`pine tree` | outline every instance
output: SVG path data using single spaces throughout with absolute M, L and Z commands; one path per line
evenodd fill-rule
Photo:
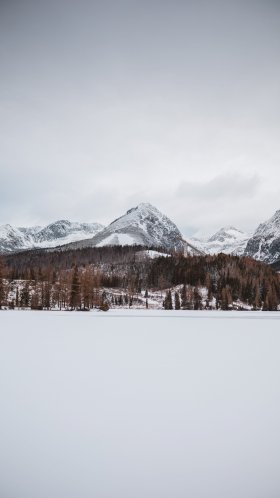
M 0 259 L 0 309 L 2 309 L 2 307 L 4 304 L 5 295 L 4 280 L 4 265 L 2 259 Z
M 165 298 L 163 304 L 164 309 L 168 310 L 172 310 L 173 308 L 172 301 L 172 297 L 170 289 L 167 293 Z
M 175 292 L 175 310 L 180 310 L 181 307 L 179 293 L 177 292 Z
M 263 311 L 277 311 L 278 307 L 277 296 L 274 288 L 272 287 L 271 286 L 267 293 L 264 303 L 263 307 Z
M 74 269 L 73 269 L 71 286 L 70 299 L 70 303 L 69 303 L 72 310 L 74 309 L 81 308 L 81 289 L 79 277 L 78 267 L 75 265 Z
M 38 294 L 35 288 L 35 292 L 32 294 L 31 299 L 31 309 L 36 310 L 40 309 L 39 308 L 43 309 L 40 307 L 39 306 L 39 298 Z
M 202 309 L 201 297 L 197 287 L 195 287 L 194 292 L 194 308 L 195 310 L 199 310 Z
M 102 294 L 101 301 L 99 308 L 102 311 L 108 311 L 110 307 L 109 308 L 109 304 L 105 290 Z
M 19 290 L 17 286 L 16 291 L 16 302 L 15 300 L 16 307 L 19 307 Z
M 21 308 L 22 307 L 29 307 L 30 303 L 30 295 L 29 284 L 27 281 L 21 292 L 20 301 Z
M 186 309 L 187 307 L 187 298 L 186 285 L 184 284 L 181 291 L 181 305 L 182 309 Z

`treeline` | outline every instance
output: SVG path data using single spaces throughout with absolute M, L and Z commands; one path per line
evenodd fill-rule
M 196 256 L 184 257 L 181 253 L 150 259 L 146 257 L 142 247 L 129 246 L 117 247 L 85 248 L 73 251 L 31 251 L 7 256 L 0 261 L 0 307 L 30 307 L 34 309 L 90 309 L 96 307 L 107 308 L 111 306 L 130 306 L 142 302 L 148 307 L 148 295 L 160 291 L 163 297 L 160 305 L 167 309 L 232 309 L 239 301 L 257 310 L 277 310 L 280 302 L 280 285 L 279 276 L 270 266 L 249 258 L 221 254 L 216 256 Z
M 100 287 L 100 272 L 92 266 L 88 266 L 80 269 L 75 265 L 71 270 L 63 270 L 56 272 L 51 269 L 32 273 L 31 269 L 27 270 L 28 278 L 22 279 L 12 279 L 8 269 L 0 261 L 0 307 L 6 306 L 11 309 L 16 308 L 29 308 L 38 310 L 55 308 L 60 309 L 91 309 L 91 308 L 104 305 L 104 301 Z
M 128 263 L 100 265 L 83 265 L 79 267 L 72 261 L 70 269 L 54 269 L 50 266 L 37 267 L 30 266 L 22 267 L 20 272 L 16 276 L 22 278 L 15 278 L 15 267 L 5 265 L 4 260 L 0 258 L 0 308 L 6 307 L 10 309 L 19 308 L 38 310 L 48 309 L 89 310 L 95 307 L 105 311 L 111 306 L 125 306 L 130 307 L 141 302 L 138 295 L 141 291 L 141 279 L 137 276 L 140 272 L 130 273 L 136 267 L 135 263 Z M 112 282 L 118 285 L 121 279 L 122 285 L 120 292 L 113 293 L 106 290 Z M 145 268 L 145 263 L 138 260 L 138 268 Z M 114 275 L 118 267 L 118 278 Z
M 250 258 L 220 254 L 215 256 L 194 257 L 188 258 L 180 257 L 159 258 L 151 265 L 148 276 L 147 287 L 164 288 L 171 287 L 181 284 L 190 286 L 192 290 L 191 296 L 187 300 L 189 306 L 189 300 L 193 306 L 198 301 L 197 288 L 205 287 L 207 291 L 207 300 L 211 301 L 215 298 L 217 308 L 228 309 L 234 301 L 241 301 L 250 305 L 253 309 L 276 310 L 280 301 L 280 282 L 279 275 L 269 266 Z
M 91 265 L 108 268 L 112 265 L 117 266 L 132 264 L 139 260 L 138 253 L 143 252 L 143 246 L 138 246 L 117 246 L 91 247 L 72 250 L 69 249 L 65 250 L 57 248 L 49 250 L 41 249 L 30 250 L 11 254 L 3 256 L 3 261 L 9 273 L 9 278 L 16 279 L 29 279 L 38 278 L 42 275 L 48 274 L 50 270 L 57 273 L 63 270 L 68 270 L 76 266 L 79 268 Z M 162 249 L 150 247 L 148 249 L 160 251 Z

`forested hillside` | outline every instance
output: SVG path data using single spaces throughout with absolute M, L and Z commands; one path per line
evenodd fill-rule
M 170 310 L 174 307 L 178 309 L 236 309 L 277 310 L 280 302 L 280 284 L 279 275 L 269 266 L 250 258 L 222 254 L 215 256 L 190 256 L 186 257 L 179 253 L 162 253 L 136 246 L 116 246 L 64 251 L 29 251 L 2 257 L 0 272 L 0 307 L 20 307 L 38 309 L 62 308 L 67 309 L 90 309 L 96 307 L 108 308 L 114 306 L 165 307 Z

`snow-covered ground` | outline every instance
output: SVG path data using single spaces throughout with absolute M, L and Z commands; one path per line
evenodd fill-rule
M 229 312 L 111 310 L 107 313 L 11 311 L 0 312 L 0 496 L 5 498 L 278 498 L 280 494 L 280 408 L 279 313 Z

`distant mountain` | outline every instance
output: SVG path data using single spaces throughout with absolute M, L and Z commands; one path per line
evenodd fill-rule
M 180 250 L 192 254 L 201 254 L 201 251 L 195 248 L 192 244 L 188 244 L 183 238 L 178 228 L 170 219 L 149 203 L 142 203 L 137 206 L 129 210 L 122 216 L 118 218 L 105 228 L 94 236 L 91 240 L 81 241 L 74 244 L 70 244 L 71 248 L 77 248 L 90 246 L 99 247 L 114 245 L 138 245 L 164 248 L 168 250 Z
M 23 232 L 19 229 L 11 226 L 11 225 L 8 224 L 0 226 L 0 253 L 4 253 L 6 252 L 22 250 L 32 248 L 32 242 L 33 240 L 31 235 Z
M 43 228 L 38 226 L 34 227 L 22 227 L 16 228 L 9 225 L 0 226 L 0 252 L 4 253 L 35 248 L 44 248 L 55 247 L 60 245 L 64 245 L 68 243 L 93 237 L 96 233 L 104 228 L 104 226 L 98 223 L 77 223 L 66 220 L 59 220 Z
M 263 261 L 267 263 L 273 263 L 280 259 L 280 210 L 277 210 L 275 214 L 271 218 L 265 222 L 260 224 L 253 235 L 248 241 L 247 245 L 245 249 L 245 254 L 259 260 Z
M 237 255 L 243 255 L 246 246 L 250 236 L 235 227 L 230 226 L 228 227 L 224 227 L 222 228 L 208 239 L 191 239 L 192 243 L 198 247 L 201 250 L 208 254 L 216 254 L 221 253 Z
M 98 223 L 87 223 L 71 222 L 67 220 L 59 220 L 44 227 L 39 226 L 29 227 L 14 227 L 8 224 L 0 226 L 0 253 L 6 253 L 39 248 L 51 249 L 56 247 L 60 247 L 73 249 L 85 247 L 97 247 L 121 245 L 135 245 L 173 250 L 178 250 L 191 255 L 216 254 L 221 253 L 237 255 L 246 255 L 270 264 L 280 261 L 280 209 L 270 219 L 259 226 L 253 235 L 249 235 L 231 226 L 223 227 L 208 239 L 193 238 L 185 240 L 174 222 L 149 203 L 142 203 L 130 209 L 123 215 L 115 220 L 106 227 Z
M 39 231 L 42 230 L 43 227 L 41 226 L 33 226 L 31 227 L 18 227 L 18 231 L 19 229 L 23 234 L 28 235 L 30 235 L 33 239 Z
M 49 225 L 38 232 L 35 237 L 35 242 L 37 247 L 55 247 L 59 245 L 64 245 L 68 243 L 76 241 L 90 238 L 104 228 L 104 226 L 98 223 L 79 223 L 71 222 L 67 220 L 59 220 Z

